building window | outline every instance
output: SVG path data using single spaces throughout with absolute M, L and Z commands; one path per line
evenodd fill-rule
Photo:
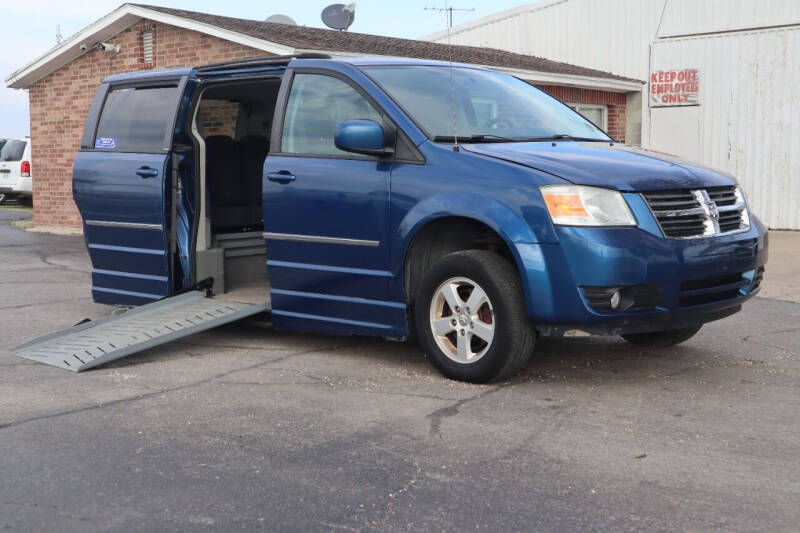
M 607 121 L 608 111 L 606 105 L 592 105 L 588 104 L 566 103 L 572 108 L 582 115 L 595 125 L 604 131 L 607 131 Z
M 498 116 L 497 101 L 493 99 L 476 97 L 471 97 L 473 110 L 475 114 L 476 122 L 479 125 L 483 125 L 489 123 L 490 121 Z
M 150 65 L 154 63 L 154 30 L 144 30 L 142 34 L 143 63 Z

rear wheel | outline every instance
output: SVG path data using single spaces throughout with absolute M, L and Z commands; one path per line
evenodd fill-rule
M 440 372 L 449 378 L 479 383 L 507 378 L 523 366 L 533 351 L 536 333 L 526 314 L 523 292 L 517 273 L 511 264 L 497 254 L 481 250 L 454 252 L 443 257 L 426 272 L 417 292 L 415 306 L 415 320 L 419 341 L 427 357 Z
M 633 334 L 621 335 L 626 341 L 637 346 L 653 348 L 660 348 L 672 346 L 686 341 L 698 333 L 702 327 L 702 324 L 700 325 L 677 329 L 654 332 Z

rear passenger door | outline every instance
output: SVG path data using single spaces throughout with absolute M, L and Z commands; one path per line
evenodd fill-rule
M 147 303 L 172 293 L 173 264 L 170 251 L 171 217 L 171 145 L 176 113 L 187 78 L 179 78 L 131 84 L 101 86 L 90 111 L 81 144 L 81 150 L 76 157 L 73 170 L 73 196 L 83 219 L 85 237 L 92 263 L 92 291 L 96 302 L 123 305 L 138 305 Z
M 334 144 L 334 131 L 340 122 L 353 119 L 369 119 L 393 127 L 374 102 L 348 78 L 326 71 L 297 69 L 288 73 L 283 86 L 271 146 L 264 168 L 264 217 L 268 272 L 270 277 L 273 321 L 278 327 L 342 333 L 361 333 L 386 336 L 397 336 L 404 323 L 405 304 L 386 301 L 390 275 L 387 223 L 391 161 L 339 151 Z

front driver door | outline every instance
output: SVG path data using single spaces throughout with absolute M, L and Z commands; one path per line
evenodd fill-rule
M 405 310 L 404 303 L 386 301 L 390 275 L 387 224 L 391 162 L 374 157 L 342 152 L 334 144 L 334 131 L 340 122 L 353 119 L 370 119 L 390 127 L 386 118 L 359 88 L 348 79 L 329 72 L 296 70 L 289 73 L 282 91 L 285 103 L 282 120 L 279 113 L 277 127 L 283 127 L 273 137 L 273 151 L 267 157 L 264 168 L 264 220 L 274 324 L 282 328 L 395 336 L 402 330 Z
M 120 305 L 141 305 L 172 293 L 172 259 L 169 251 L 171 187 L 170 148 L 176 112 L 186 79 L 171 79 L 124 85 L 101 86 L 91 110 L 82 142 L 82 148 L 76 157 L 73 169 L 73 195 L 84 222 L 84 233 L 92 264 L 92 291 L 96 302 Z

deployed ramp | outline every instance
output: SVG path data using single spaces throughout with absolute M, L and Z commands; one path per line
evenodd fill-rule
M 207 296 L 205 291 L 197 290 L 131 309 L 125 312 L 94 321 L 85 322 L 68 329 L 41 337 L 12 349 L 10 353 L 16 356 L 77 372 L 98 366 L 123 357 L 184 337 L 266 311 L 267 303 L 257 304 L 218 300 Z

